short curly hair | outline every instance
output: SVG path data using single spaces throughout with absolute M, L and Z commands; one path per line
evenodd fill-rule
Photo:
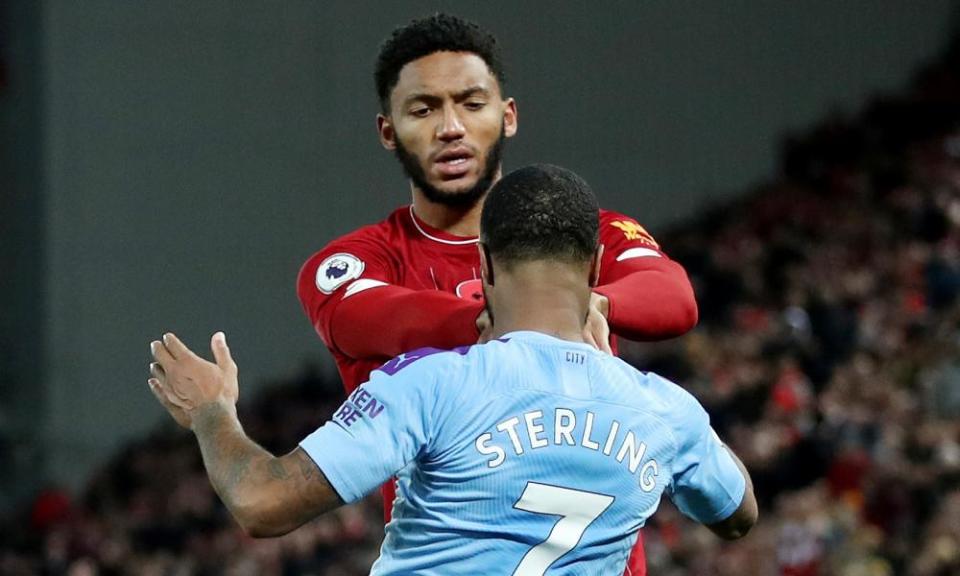
M 480 56 L 502 87 L 505 80 L 504 69 L 496 39 L 492 34 L 473 23 L 452 15 L 438 13 L 431 16 L 418 19 L 394 30 L 389 38 L 382 44 L 376 61 L 375 76 L 376 88 L 382 111 L 386 114 L 390 111 L 390 96 L 398 81 L 401 69 L 407 64 L 422 57 L 441 51 L 468 52 Z
M 515 263 L 534 260 L 557 260 L 569 263 L 588 262 L 596 251 L 599 240 L 599 208 L 597 200 L 589 185 L 573 171 L 547 164 L 536 164 L 517 169 L 498 181 L 487 196 L 481 214 L 481 241 L 491 255 L 508 268 Z

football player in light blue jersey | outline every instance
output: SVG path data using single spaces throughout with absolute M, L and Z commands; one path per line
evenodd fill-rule
M 706 412 L 690 394 L 663 378 L 639 371 L 582 341 L 592 282 L 597 277 L 600 254 L 596 200 L 586 183 L 569 171 L 551 166 L 530 166 L 504 177 L 491 191 L 480 218 L 482 279 L 492 326 L 488 343 L 452 351 L 418 350 L 397 357 L 380 368 L 344 402 L 331 419 L 286 456 L 274 457 L 245 436 L 236 415 L 237 371 L 221 332 L 212 339 L 216 365 L 196 356 L 171 334 L 152 344 L 151 389 L 173 416 L 196 433 L 211 482 L 242 527 L 254 536 L 279 535 L 342 503 L 356 501 L 396 474 L 399 494 L 373 574 L 621 574 L 636 535 L 666 493 L 682 512 L 726 538 L 742 537 L 756 521 L 757 507 L 747 471 L 711 429 Z

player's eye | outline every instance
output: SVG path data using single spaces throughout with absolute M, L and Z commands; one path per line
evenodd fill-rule
M 484 108 L 487 102 L 481 101 L 469 101 L 464 104 L 466 109 L 472 111 L 476 111 L 480 110 Z
M 415 117 L 422 118 L 427 116 L 431 113 L 431 108 L 424 106 L 420 106 L 422 107 L 417 107 L 410 110 L 410 114 Z

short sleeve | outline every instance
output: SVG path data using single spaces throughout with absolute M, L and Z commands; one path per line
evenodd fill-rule
M 668 493 L 676 506 L 687 516 L 704 524 L 712 524 L 726 519 L 737 510 L 743 498 L 746 485 L 745 478 L 733 458 L 709 423 L 709 417 L 700 404 L 690 394 L 678 388 L 679 404 L 677 411 L 679 417 L 675 419 L 674 433 L 678 443 L 678 453 L 672 468 L 673 473 Z
M 433 408 L 439 400 L 438 391 L 447 388 L 439 385 L 444 362 L 443 355 L 425 359 L 438 351 L 416 351 L 399 356 L 372 374 L 370 380 L 354 390 L 329 421 L 304 439 L 300 445 L 315 462 L 344 501 L 348 503 L 358 500 L 425 453 L 433 437 Z

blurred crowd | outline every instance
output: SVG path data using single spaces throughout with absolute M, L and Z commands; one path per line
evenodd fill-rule
M 877 99 L 853 118 L 833 117 L 784 145 L 781 177 L 733 204 L 713 209 L 663 239 L 673 256 L 684 264 L 694 281 L 701 312 L 701 325 L 690 335 L 661 345 L 631 345 L 628 356 L 636 365 L 668 375 L 694 393 L 709 409 L 714 425 L 751 471 L 762 509 L 760 522 L 745 541 L 723 546 L 664 505 L 646 533 L 651 574 L 935 576 L 960 575 L 960 177 L 960 44 L 920 72 L 906 94 Z
M 127 446 L 90 480 L 84 493 L 74 501 L 63 490 L 43 490 L 19 518 L 0 527 L 0 575 L 40 574 L 80 576 L 107 575 L 165 576 L 212 575 L 254 576 L 307 575 L 348 576 L 367 573 L 377 555 L 383 535 L 382 508 L 378 496 L 328 514 L 282 538 L 256 540 L 242 533 L 218 499 L 207 478 L 194 436 L 169 421 L 148 437 Z M 328 419 L 343 398 L 338 377 L 311 369 L 292 381 L 275 383 L 238 408 L 246 433 L 275 454 L 286 453 L 319 424 Z
M 960 42 L 938 60 L 922 70 L 905 93 L 877 99 L 853 116 L 830 118 L 809 132 L 789 138 L 784 147 L 779 178 L 731 204 L 713 208 L 661 238 L 671 255 L 686 266 L 698 294 L 702 321 L 695 332 L 666 344 L 623 344 L 625 359 L 679 381 L 707 406 L 715 427 L 750 468 L 761 505 L 761 520 L 746 539 L 726 544 L 682 517 L 666 500 L 644 532 L 651 575 L 944 576 L 960 574 L 960 91 Z M 328 515 L 283 538 L 256 541 L 242 535 L 208 485 L 193 437 L 169 424 L 117 454 L 77 498 L 53 488 L 42 492 L 19 517 L 0 527 L 0 574 L 115 574 L 364 575 L 377 554 L 382 532 L 379 496 Z M 251 436 L 274 453 L 283 453 L 332 413 L 342 396 L 336 375 L 310 372 L 292 382 L 280 383 L 241 407 L 241 418 Z

